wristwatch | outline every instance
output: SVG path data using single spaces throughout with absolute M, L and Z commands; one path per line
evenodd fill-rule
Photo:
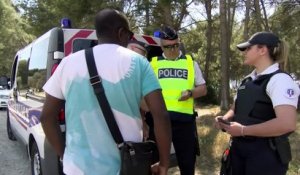
M 192 97 L 193 93 L 192 94 L 192 90 L 188 89 L 188 91 L 187 89 L 189 97 Z

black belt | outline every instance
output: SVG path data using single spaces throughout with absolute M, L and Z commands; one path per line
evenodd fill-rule
M 235 141 L 247 141 L 245 142 L 249 141 L 247 142 L 251 141 L 250 142 L 254 141 L 263 140 L 267 140 L 271 138 L 267 137 L 262 137 L 250 136 L 246 136 L 242 137 L 244 136 L 240 136 L 238 137 L 234 137 L 232 138 L 234 142 Z

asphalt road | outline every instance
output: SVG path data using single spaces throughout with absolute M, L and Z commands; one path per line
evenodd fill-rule
M 29 175 L 31 174 L 29 157 L 28 158 L 25 146 L 24 146 L 17 141 L 10 141 L 7 136 L 6 127 L 6 110 L 2 109 L 0 111 L 0 175 Z

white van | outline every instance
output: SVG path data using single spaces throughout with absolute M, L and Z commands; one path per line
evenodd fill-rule
M 49 31 L 35 40 L 24 48 L 18 51 L 13 62 L 10 83 L 11 87 L 10 92 L 11 92 L 7 107 L 7 130 L 8 138 L 13 141 L 17 140 L 25 144 L 31 163 L 32 175 L 56 175 L 63 174 L 61 165 L 58 156 L 49 144 L 46 138 L 40 122 L 40 116 L 43 106 L 45 98 L 45 93 L 42 88 L 45 83 L 53 73 L 63 57 L 80 50 L 95 46 L 97 42 L 96 34 L 95 30 L 85 29 L 54 28 Z M 134 35 L 134 39 L 147 43 L 152 51 L 149 53 L 148 57 L 157 56 L 157 52 L 161 54 L 159 39 L 150 36 Z M 65 126 L 64 113 L 63 108 L 61 113 L 57 118 L 61 126 L 61 130 L 64 132 L 66 128 Z M 150 55 L 151 52 L 156 55 Z
M 11 140 L 17 140 L 25 144 L 31 163 L 32 175 L 54 175 L 63 174 L 58 157 L 45 138 L 44 132 L 40 123 L 40 116 L 45 98 L 45 93 L 42 88 L 45 83 L 49 78 L 63 57 L 80 50 L 95 46 L 97 42 L 96 34 L 94 30 L 86 29 L 54 28 L 41 36 L 24 48 L 18 51 L 15 57 L 12 68 L 11 77 L 11 93 L 7 108 L 7 128 L 8 138 Z M 62 108 L 61 114 L 57 118 L 60 122 L 62 131 L 65 131 L 64 113 Z

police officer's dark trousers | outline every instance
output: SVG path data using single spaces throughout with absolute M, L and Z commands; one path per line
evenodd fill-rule
M 237 137 L 233 139 L 231 150 L 231 155 L 233 175 L 285 175 L 288 168 L 288 164 L 282 164 L 277 154 L 270 146 L 269 140 L 267 138 L 249 137 Z
M 172 139 L 178 163 L 179 169 L 180 169 L 181 175 L 194 175 L 195 171 L 196 150 L 196 146 L 195 141 L 196 143 L 195 134 L 195 126 L 194 121 L 187 121 L 189 122 L 183 121 L 175 121 L 171 120 L 172 128 Z

